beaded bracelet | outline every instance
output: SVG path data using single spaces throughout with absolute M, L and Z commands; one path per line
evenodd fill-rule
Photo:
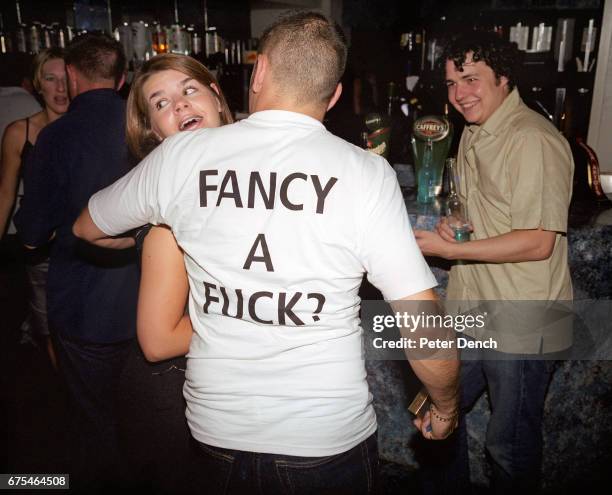
M 433 402 L 431 403 L 430 404 L 430 412 L 434 418 L 435 417 L 438 420 L 442 422 L 450 422 L 455 421 L 458 415 L 458 409 L 455 409 L 450 416 L 446 417 L 442 416 L 437 412 L 436 413 L 436 408 Z

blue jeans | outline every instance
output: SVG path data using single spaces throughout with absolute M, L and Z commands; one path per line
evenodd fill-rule
M 198 470 L 201 475 L 202 492 L 211 495 L 229 495 L 248 494 L 273 495 L 277 494 L 314 495 L 353 495 L 378 493 L 378 455 L 376 433 L 358 445 L 344 453 L 325 457 L 301 457 L 230 450 L 199 443 L 200 458 Z
M 449 439 L 431 447 L 434 454 L 429 454 L 434 460 L 431 466 L 424 466 L 424 491 L 430 493 L 471 493 L 467 432 L 465 416 L 473 407 L 484 391 L 488 391 L 491 414 L 486 433 L 485 446 L 487 455 L 492 467 L 491 492 L 496 493 L 535 493 L 540 489 L 542 456 L 542 421 L 545 397 L 556 362 L 552 360 L 532 360 L 510 359 L 505 355 L 493 350 L 464 349 L 462 353 L 460 418 L 457 430 Z

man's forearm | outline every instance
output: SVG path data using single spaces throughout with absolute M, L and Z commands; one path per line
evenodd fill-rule
M 415 373 L 426 388 L 432 401 L 440 412 L 448 414 L 455 412 L 458 406 L 459 392 L 459 377 L 460 363 L 459 359 L 445 360 L 423 359 L 411 359 L 410 363 Z
M 532 261 L 547 259 L 552 253 L 556 238 L 556 232 L 539 229 L 523 230 L 516 230 L 490 238 L 459 243 L 454 240 L 454 234 L 442 220 L 435 231 L 416 230 L 415 235 L 418 245 L 425 256 L 436 256 L 452 260 L 456 259 L 494 263 L 508 263 Z
M 97 227 L 90 214 L 88 207 L 85 207 L 73 225 L 73 234 L 79 238 L 94 244 L 98 241 L 107 237 L 107 234 Z
M 132 247 L 136 244 L 132 237 L 113 237 L 109 236 L 97 227 L 90 214 L 87 206 L 77 219 L 73 226 L 73 234 L 77 237 L 100 247 L 115 249 L 123 249 Z
M 427 390 L 433 402 L 442 413 L 451 413 L 457 409 L 458 403 L 458 390 L 460 362 L 456 346 L 449 346 L 449 349 L 442 349 L 432 354 L 425 349 L 407 350 L 406 355 L 415 373 Z M 420 315 L 440 315 L 442 310 L 434 291 L 430 289 L 391 303 L 392 309 L 397 313 L 406 313 Z M 424 324 L 418 328 L 409 329 L 400 326 L 400 333 L 419 342 L 421 337 L 425 337 L 429 339 L 454 340 L 454 330 L 445 328 L 429 328 Z
M 531 261 L 536 261 L 546 259 L 550 256 L 555 242 L 556 232 L 541 230 L 515 230 L 508 233 L 486 239 L 471 241 L 464 243 L 451 243 L 449 259 L 456 259 L 494 263 L 507 263 Z

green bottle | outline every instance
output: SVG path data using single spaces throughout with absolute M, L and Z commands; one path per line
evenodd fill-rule
M 367 130 L 366 146 L 369 151 L 382 156 L 387 159 L 389 155 L 391 130 L 391 125 L 387 115 L 382 115 L 379 113 L 371 113 L 366 115 L 365 119 L 365 123 Z

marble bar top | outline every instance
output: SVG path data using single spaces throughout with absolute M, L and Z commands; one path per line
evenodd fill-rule
M 600 479 L 609 479 L 608 470 L 612 463 L 612 361 L 564 361 L 558 363 L 546 398 L 543 429 L 544 437 L 543 483 L 545 488 L 554 492 Z M 372 392 L 379 425 L 379 444 L 381 456 L 385 459 L 418 468 L 423 441 L 412 425 L 410 416 L 406 409 L 408 400 L 404 388 L 404 379 L 408 363 L 395 361 L 367 361 L 368 379 Z M 582 205 L 574 215 L 568 231 L 569 261 L 574 289 L 575 299 L 610 299 L 612 295 L 612 223 L 601 222 L 602 211 Z M 467 418 L 472 481 L 478 485 L 487 486 L 489 473 L 484 446 L 486 427 L 490 414 L 486 393 L 477 403 Z M 433 229 L 443 210 L 443 201 L 438 201 L 432 205 L 420 205 L 415 202 L 413 189 L 404 190 L 407 209 L 414 229 Z M 450 264 L 438 259 L 428 259 L 439 284 L 438 293 L 444 298 Z
M 586 228 L 596 228 L 599 226 L 612 226 L 612 201 L 608 204 L 598 204 L 594 202 L 582 202 L 571 204 L 568 221 L 568 231 Z M 412 187 L 402 189 L 406 206 L 413 228 L 425 230 L 432 230 L 440 217 L 444 215 L 444 211 L 446 206 L 445 197 L 437 198 L 430 204 L 421 204 L 416 201 L 416 189 Z

